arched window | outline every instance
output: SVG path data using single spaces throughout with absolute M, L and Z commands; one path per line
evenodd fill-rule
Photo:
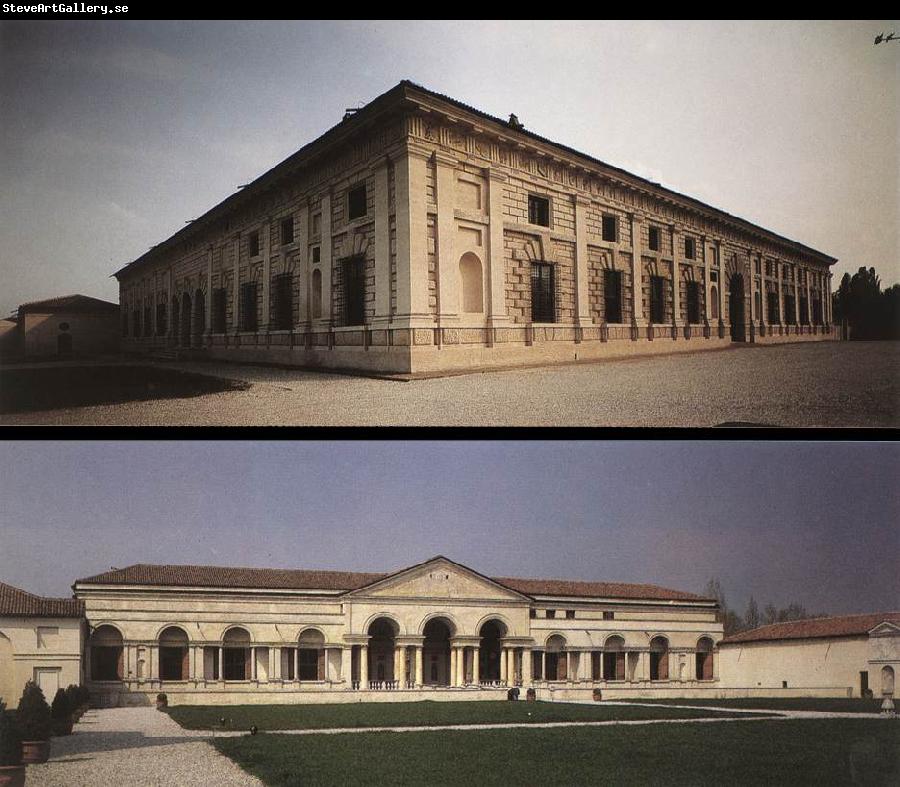
M 719 299 L 717 286 L 713 285 L 710 289 L 710 314 L 712 319 L 719 319 Z
M 461 257 L 459 264 L 460 286 L 460 311 L 464 313 L 483 313 L 484 308 L 482 263 L 474 253 L 468 252 Z
M 603 677 L 605 681 L 625 680 L 625 668 L 626 664 L 625 651 L 625 641 L 621 636 L 615 635 L 608 638 L 604 644 L 603 661 Z
M 307 629 L 300 634 L 298 645 L 299 649 L 298 660 L 298 679 L 302 681 L 325 680 L 325 663 L 324 636 L 320 631 L 313 629 Z
M 551 681 L 563 681 L 567 679 L 567 668 L 566 641 L 564 637 L 560 635 L 553 635 L 547 639 L 545 647 L 545 662 L 546 680 Z
M 237 626 L 228 630 L 223 638 L 223 680 L 250 680 L 252 673 L 251 663 L 252 653 L 250 634 L 244 629 Z
M 668 641 L 665 637 L 657 636 L 652 639 L 650 645 L 650 680 L 668 680 L 669 675 L 668 664 Z
M 311 311 L 313 319 L 320 319 L 322 315 L 322 275 L 320 269 L 314 269 L 311 278 Z
M 91 634 L 91 680 L 108 681 L 122 680 L 124 676 L 124 648 L 121 634 L 115 627 L 108 625 L 101 625 Z
M 159 636 L 159 657 L 160 679 L 174 681 L 189 680 L 189 659 L 188 636 L 182 629 L 176 626 L 172 626 L 165 629 Z
M 696 649 L 696 665 L 695 676 L 697 680 L 712 680 L 714 675 L 713 666 L 713 641 L 707 637 L 703 637 L 698 641 Z

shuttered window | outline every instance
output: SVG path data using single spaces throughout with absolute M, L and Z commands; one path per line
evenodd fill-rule
M 604 298 L 605 320 L 609 323 L 620 323 L 623 321 L 622 312 L 622 272 L 615 270 L 604 270 Z
M 661 324 L 665 322 L 665 289 L 666 279 L 659 276 L 650 276 L 650 322 L 656 324 Z
M 553 265 L 543 262 L 532 262 L 531 271 L 532 322 L 545 323 L 555 323 L 555 273 Z
M 271 294 L 272 328 L 276 330 L 287 330 L 292 327 L 293 319 L 293 291 L 291 274 L 282 274 L 273 278 Z
M 342 265 L 344 305 L 344 325 L 362 325 L 365 321 L 365 260 L 362 256 L 343 260 Z
M 245 283 L 241 285 L 241 328 L 245 331 L 256 331 L 258 326 L 257 309 L 257 287 L 256 283 Z
M 687 283 L 686 296 L 687 320 L 689 324 L 696 324 L 700 323 L 700 287 L 699 282 L 689 281 Z

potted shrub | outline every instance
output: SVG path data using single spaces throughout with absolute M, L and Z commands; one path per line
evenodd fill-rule
M 25 783 L 25 767 L 22 763 L 22 757 L 20 733 L 14 713 L 6 710 L 5 703 L 0 699 L 0 784 L 4 787 L 22 787 Z
M 15 715 L 20 728 L 22 744 L 22 761 L 25 765 L 46 762 L 49 758 L 52 721 L 50 708 L 45 699 L 42 690 L 32 681 L 27 681 Z
M 79 707 L 81 708 L 82 714 L 90 709 L 90 693 L 86 686 L 80 685 L 76 687 L 79 699 Z
M 168 705 L 167 695 L 164 693 L 158 693 L 156 700 L 156 706 L 157 710 L 165 710 Z
M 51 704 L 52 734 L 58 736 L 71 734 L 73 725 L 72 712 L 68 695 L 65 689 L 59 688 Z

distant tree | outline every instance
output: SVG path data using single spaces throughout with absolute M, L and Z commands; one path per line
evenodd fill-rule
M 761 624 L 761 615 L 756 601 L 751 594 L 744 616 L 744 625 L 747 630 L 758 628 Z
M 772 603 L 768 603 L 764 608 L 763 617 L 763 625 L 769 625 L 778 621 L 778 610 Z
M 867 268 L 862 267 L 851 277 L 849 273 L 845 273 L 838 289 L 832 296 L 834 317 L 837 322 L 847 321 L 850 327 L 850 338 L 857 340 L 900 339 L 900 285 L 894 285 L 882 293 L 880 280 L 873 267 Z
M 717 621 L 723 623 L 724 635 L 728 636 L 744 629 L 743 621 L 739 615 L 728 607 L 723 588 L 718 578 L 713 578 L 708 581 L 705 590 L 705 596 L 716 599 L 719 609 L 717 616 Z

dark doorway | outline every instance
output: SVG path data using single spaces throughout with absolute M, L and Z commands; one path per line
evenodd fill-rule
M 62 333 L 58 335 L 57 346 L 58 357 L 61 359 L 66 359 L 71 357 L 73 353 L 73 344 L 72 335 L 68 333 Z
M 506 627 L 500 621 L 490 620 L 483 624 L 480 630 L 479 671 L 480 681 L 500 681 L 500 661 L 502 653 L 502 645 L 501 640 L 506 634 Z
M 451 631 L 449 625 L 445 620 L 438 618 L 433 618 L 426 623 L 424 629 L 423 656 L 425 673 L 424 680 L 425 684 L 442 685 L 450 685 L 450 647 Z
M 745 327 L 744 285 L 743 278 L 740 274 L 734 274 L 731 278 L 729 284 L 730 288 L 729 303 L 729 315 L 731 336 L 731 340 L 737 342 L 746 342 Z

